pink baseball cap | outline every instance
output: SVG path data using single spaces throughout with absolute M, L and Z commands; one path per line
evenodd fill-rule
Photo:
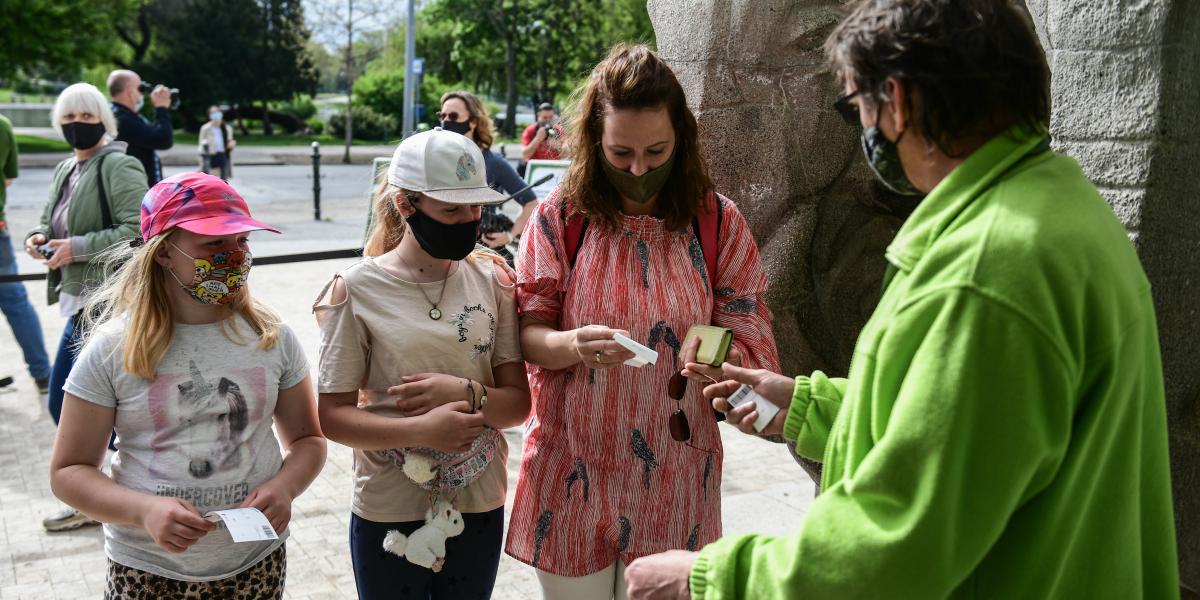
M 155 236 L 176 227 L 201 235 L 227 235 L 257 230 L 267 230 L 278 234 L 280 230 L 252 218 L 245 200 L 233 187 L 218 177 L 198 172 L 186 172 L 162 180 L 148 190 L 141 203 L 141 231 L 143 240 L 148 241 Z

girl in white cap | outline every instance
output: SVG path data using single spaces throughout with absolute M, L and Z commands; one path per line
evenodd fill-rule
M 250 296 L 246 285 L 251 263 L 247 234 L 253 230 L 279 231 L 252 218 L 241 195 L 219 178 L 201 173 L 186 173 L 163 180 L 150 189 L 141 205 L 141 246 L 109 253 L 125 265 L 94 295 L 86 312 L 89 335 L 64 388 L 66 395 L 51 463 L 51 486 L 58 498 L 104 524 L 105 552 L 109 560 L 105 598 L 133 600 L 184 597 L 258 599 L 282 599 L 286 566 L 285 546 L 292 501 L 309 486 L 324 465 L 326 445 L 319 428 L 307 361 L 295 334 L 276 314 Z M 228 521 L 236 516 L 260 518 L 251 541 L 241 541 Z M 118 438 L 109 478 L 99 468 L 114 427 Z M 231 509 L 257 509 L 225 517 L 213 513 Z
M 500 560 L 507 475 L 507 444 L 499 430 L 522 423 L 531 409 L 525 367 L 519 345 L 512 273 L 500 257 L 476 245 L 482 205 L 502 202 L 505 197 L 487 187 L 483 157 L 474 141 L 439 128 L 407 138 L 395 151 L 386 179 L 374 201 L 374 228 L 365 247 L 366 258 L 335 276 L 314 306 L 322 333 L 318 389 L 322 430 L 332 439 L 355 449 L 355 483 L 350 530 L 351 555 L 360 598 L 490 598 Z M 431 545 L 426 541 L 435 507 L 437 516 L 450 516 L 447 530 Z

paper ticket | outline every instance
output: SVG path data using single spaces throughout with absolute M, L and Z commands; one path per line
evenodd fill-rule
M 264 541 L 279 539 L 269 521 L 261 511 L 255 508 L 241 508 L 208 512 L 203 516 L 207 520 L 213 522 L 223 521 L 235 543 Z

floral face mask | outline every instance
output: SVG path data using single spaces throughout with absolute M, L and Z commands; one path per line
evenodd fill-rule
M 243 289 L 252 263 L 251 253 L 247 250 L 237 250 L 217 252 L 208 257 L 193 257 L 185 252 L 172 242 L 168 242 L 177 250 L 194 261 L 195 268 L 191 283 L 184 284 L 175 273 L 173 269 L 168 270 L 183 289 L 188 292 L 198 303 L 214 305 L 225 305 L 232 301 L 235 295 Z

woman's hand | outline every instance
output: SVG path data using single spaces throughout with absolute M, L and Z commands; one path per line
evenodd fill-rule
M 781 434 L 790 406 L 795 384 L 794 379 L 762 369 L 745 369 L 726 363 L 721 367 L 729 380 L 708 386 L 703 391 L 704 396 L 711 401 L 714 408 L 726 415 L 727 422 L 745 433 L 757 435 L 768 435 Z M 767 426 L 761 432 L 754 430 L 754 424 L 758 417 L 755 403 L 748 402 L 737 407 L 730 405 L 727 400 L 742 384 L 749 385 L 754 392 L 776 405 L 780 410 Z
M 607 327 L 596 325 L 589 325 L 572 331 L 572 347 L 582 363 L 590 368 L 597 369 L 604 369 L 621 366 L 625 362 L 636 355 L 619 344 L 612 338 L 618 333 L 630 337 L 629 331 L 612 329 Z
M 58 269 L 67 265 L 73 261 L 72 248 L 70 239 L 55 239 L 47 242 L 53 252 L 52 257 L 46 260 L 45 265 L 50 269 Z
M 37 246 L 44 244 L 48 241 L 45 235 L 37 233 L 28 237 L 25 241 L 24 248 L 28 255 L 37 260 L 43 260 L 46 258 L 37 250 Z
M 216 528 L 215 524 L 204 519 L 192 504 L 179 498 L 163 497 L 154 497 L 151 501 L 141 520 L 140 526 L 147 531 L 158 545 L 173 553 L 183 553 L 206 534 Z
M 406 417 L 422 415 L 437 407 L 451 402 L 471 400 L 471 395 L 467 388 L 468 380 L 439 373 L 420 373 L 402 377 L 402 384 L 388 388 L 388 394 L 396 396 L 396 405 Z
M 690 379 L 705 384 L 713 382 L 723 381 L 726 377 L 723 371 L 723 367 L 718 367 L 696 362 L 696 356 L 700 343 L 700 337 L 694 337 L 689 340 L 682 350 L 681 360 L 685 363 L 685 368 L 681 373 Z M 731 344 L 724 364 L 741 367 L 743 358 L 741 352 L 735 346 Z
M 290 522 L 292 503 L 294 499 L 282 486 L 273 481 L 268 481 L 251 492 L 238 508 L 256 508 L 264 514 L 277 534 L 282 534 Z
M 470 413 L 471 407 L 467 402 L 459 401 L 438 406 L 418 418 L 422 420 L 420 446 L 431 448 L 448 453 L 457 453 L 469 449 L 474 439 L 485 431 L 485 418 L 482 412 Z

